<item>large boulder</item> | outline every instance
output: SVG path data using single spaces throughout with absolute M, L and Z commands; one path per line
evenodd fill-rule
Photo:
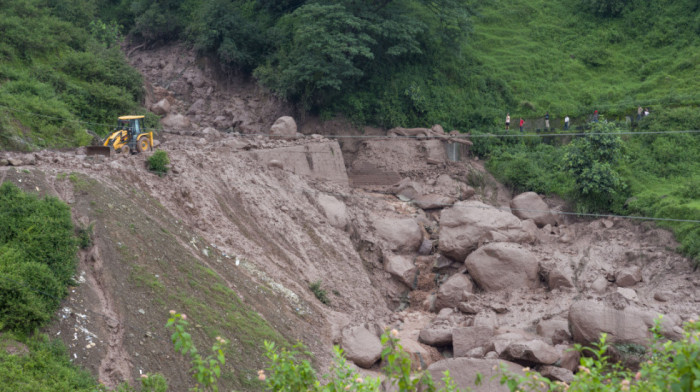
M 472 327 L 453 328 L 452 335 L 453 353 L 454 357 L 467 357 L 470 351 L 477 348 L 483 348 L 485 351 L 489 349 L 494 332 L 492 328 L 484 326 L 472 326 Z
M 422 231 L 414 219 L 410 218 L 381 218 L 374 221 L 374 226 L 379 237 L 386 241 L 391 250 L 406 252 L 413 252 L 417 251 L 421 244 L 423 239 Z
M 348 221 L 346 204 L 344 203 L 333 196 L 320 193 L 317 199 L 318 204 L 321 210 L 328 220 L 328 221 L 332 226 L 340 229 L 344 229 Z
M 598 341 L 602 333 L 607 333 L 607 343 L 629 343 L 647 345 L 651 336 L 649 328 L 645 322 L 643 313 L 631 307 L 619 309 L 604 303 L 588 300 L 576 302 L 571 306 L 569 312 L 569 324 L 573 339 L 577 343 L 587 344 Z
M 346 328 L 342 333 L 342 347 L 345 353 L 346 358 L 352 361 L 357 365 L 363 368 L 370 368 L 381 356 L 382 347 L 380 339 L 374 334 L 364 327 L 360 326 L 354 327 Z
M 486 291 L 511 290 L 518 288 L 535 288 L 539 285 L 538 274 L 539 265 L 534 255 L 516 243 L 490 243 L 476 250 L 464 261 L 470 275 L 479 287 Z
M 384 264 L 385 270 L 397 278 L 403 283 L 410 287 L 413 287 L 416 274 L 416 266 L 414 265 L 413 258 L 409 256 L 389 254 L 385 257 Z
M 449 325 L 438 324 L 429 326 L 421 330 L 419 336 L 419 341 L 422 343 L 433 346 L 443 346 L 452 344 L 453 340 L 453 327 Z
M 153 105 L 152 104 L 151 110 L 153 113 L 160 116 L 168 114 L 170 112 L 171 108 L 170 102 L 165 98 L 158 102 Z
M 539 227 L 543 227 L 548 224 L 552 225 L 556 225 L 556 220 L 553 214 L 549 210 L 548 205 L 543 201 L 539 195 L 533 192 L 525 192 L 512 199 L 510 204 L 514 214 L 518 217 L 524 220 L 528 219 L 532 219 Z
M 438 389 L 444 386 L 442 379 L 444 371 L 448 371 L 456 385 L 460 390 L 470 390 L 474 392 L 508 392 L 509 388 L 505 385 L 500 385 L 500 371 L 498 370 L 501 365 L 506 365 L 507 370 L 516 374 L 522 374 L 522 367 L 514 363 L 506 361 L 491 359 L 459 358 L 453 358 L 436 362 L 429 366 L 428 369 Z M 480 385 L 475 385 L 476 376 L 480 373 L 482 381 Z
M 557 350 L 553 347 L 540 340 L 527 340 L 525 341 L 517 341 L 510 344 L 506 349 L 504 353 L 505 357 L 512 360 L 530 363 L 548 365 L 553 364 L 559 360 L 560 356 Z
M 437 298 L 435 304 L 435 310 L 440 310 L 444 308 L 453 308 L 458 307 L 465 297 L 465 293 L 473 293 L 474 288 L 472 283 L 468 276 L 459 273 L 453 275 L 444 282 L 443 282 L 438 291 Z
M 167 128 L 171 129 L 180 130 L 186 130 L 191 128 L 191 123 L 189 119 L 185 116 L 181 114 L 175 113 L 169 113 L 168 115 L 160 120 L 162 125 Z
M 489 239 L 493 241 L 525 242 L 534 240 L 528 232 L 523 229 L 521 220 L 509 212 L 500 210 L 478 201 L 469 200 L 459 202 L 450 208 L 442 209 L 440 217 L 440 228 L 439 248 L 442 253 L 451 258 L 458 261 L 464 260 L 468 254 L 478 247 L 481 241 Z
M 292 117 L 288 116 L 282 116 L 276 120 L 274 124 L 270 127 L 270 136 L 278 138 L 295 138 L 297 131 L 297 125 L 295 121 Z

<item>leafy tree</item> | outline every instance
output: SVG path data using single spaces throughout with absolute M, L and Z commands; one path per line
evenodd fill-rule
M 579 196 L 592 207 L 596 209 L 610 208 L 612 202 L 618 201 L 626 187 L 621 177 L 615 169 L 615 165 L 622 154 L 622 141 L 618 134 L 619 130 L 614 124 L 603 120 L 602 122 L 594 123 L 591 129 L 582 137 L 576 139 L 567 146 L 563 159 L 565 168 L 574 178 Z
M 203 5 L 200 13 L 199 22 L 192 26 L 190 34 L 194 39 L 196 47 L 202 51 L 215 53 L 221 62 L 230 68 L 241 69 L 246 72 L 250 72 L 263 61 L 264 55 L 268 54 L 271 45 L 266 31 L 259 27 L 251 16 L 245 15 L 245 11 L 240 4 L 226 0 L 213 0 Z
M 359 79 L 364 73 L 358 66 L 358 61 L 374 58 L 370 46 L 374 41 L 367 32 L 370 27 L 367 21 L 355 16 L 342 5 L 307 4 L 297 9 L 293 13 L 282 18 L 280 25 L 288 38 L 272 61 L 265 66 L 256 70 L 256 76 L 264 83 L 285 97 L 301 101 L 307 108 L 321 101 L 323 98 L 338 92 L 346 84 Z

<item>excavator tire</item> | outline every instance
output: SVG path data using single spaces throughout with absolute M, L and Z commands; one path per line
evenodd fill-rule
M 130 153 L 130 147 L 127 145 L 123 145 L 120 150 L 122 154 L 124 154 L 126 155 Z
M 142 137 L 138 140 L 137 144 L 137 148 L 139 152 L 146 152 L 150 150 L 150 142 L 148 138 L 149 137 Z

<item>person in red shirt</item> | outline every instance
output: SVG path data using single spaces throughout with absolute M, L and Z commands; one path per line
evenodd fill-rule
M 521 116 L 519 123 L 520 128 L 520 132 L 523 132 L 524 121 L 522 117 Z

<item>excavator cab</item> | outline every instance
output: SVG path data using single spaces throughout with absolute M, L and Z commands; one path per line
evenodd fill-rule
M 117 127 L 113 133 L 104 140 L 103 146 L 107 147 L 116 152 L 126 153 L 145 152 L 151 150 L 153 146 L 153 136 L 152 132 L 144 132 L 143 122 L 144 116 L 122 116 L 118 118 Z

